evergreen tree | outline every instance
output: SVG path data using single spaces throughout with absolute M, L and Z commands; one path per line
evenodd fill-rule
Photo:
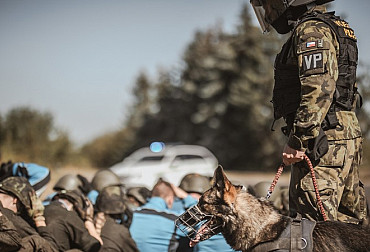
M 158 105 L 159 109 L 157 113 L 147 113 L 146 120 L 142 127 L 138 130 L 135 147 L 148 144 L 153 140 L 159 140 L 169 142 L 181 142 L 191 144 L 199 144 L 207 147 L 215 153 L 222 165 L 227 169 L 258 169 L 270 167 L 275 163 L 281 148 L 276 148 L 277 142 L 281 136 L 272 135 L 270 131 L 272 120 L 272 107 L 270 103 L 273 83 L 273 59 L 280 43 L 275 36 L 263 37 L 259 29 L 252 25 L 246 6 L 241 13 L 241 24 L 238 28 L 237 34 L 225 34 L 219 26 L 204 32 L 197 32 L 193 41 L 188 47 L 184 54 L 184 66 L 182 70 L 180 84 L 174 83 L 169 73 L 163 74 L 161 79 L 156 86 L 158 90 Z

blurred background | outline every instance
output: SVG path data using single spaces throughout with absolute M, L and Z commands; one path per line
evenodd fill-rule
M 273 117 L 272 113 L 273 61 L 286 38 L 275 33 L 263 35 L 247 0 L 185 0 L 142 0 L 136 1 L 114 0 L 99 1 L 67 0 L 60 1 L 38 0 L 27 1 L 17 0 L 0 0 L 0 7 L 0 101 L 0 144 L 1 160 L 32 162 L 47 166 L 56 174 L 86 170 L 91 171 L 109 167 L 121 161 L 134 151 L 155 141 L 201 145 L 207 147 L 229 173 L 251 171 L 274 172 L 280 162 L 280 154 L 286 140 L 280 130 L 282 122 L 276 122 L 272 131 Z M 358 80 L 364 103 L 362 109 L 358 111 L 365 139 L 362 178 L 368 179 L 370 154 L 369 131 L 370 120 L 369 107 L 370 96 L 369 81 L 370 52 L 367 48 L 370 37 L 368 30 L 370 1 L 365 0 L 349 1 L 337 0 L 328 6 L 329 10 L 334 10 L 349 21 L 359 39 L 360 61 Z

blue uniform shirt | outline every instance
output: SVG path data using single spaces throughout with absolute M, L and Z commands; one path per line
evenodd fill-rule
M 178 244 L 179 231 L 178 233 L 174 222 L 178 216 L 173 212 L 169 210 L 165 201 L 159 197 L 152 197 L 146 204 L 139 208 L 134 212 L 132 222 L 130 228 L 130 232 L 132 237 L 136 243 L 138 248 L 142 252 L 165 251 L 176 251 Z
M 45 190 L 49 181 L 50 181 L 50 172 L 48 168 L 32 163 L 27 163 L 19 162 L 13 164 L 12 172 L 14 177 L 15 176 L 24 177 L 28 179 L 29 182 L 32 186 L 36 192 L 39 197 Z

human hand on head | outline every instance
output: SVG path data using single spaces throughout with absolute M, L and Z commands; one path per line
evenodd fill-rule
M 181 199 L 183 199 L 187 197 L 188 195 L 188 193 L 182 189 L 178 187 L 171 183 L 171 186 L 175 194 L 175 196 Z
M 81 218 L 82 219 L 85 221 L 89 221 L 93 222 L 94 210 L 93 205 L 90 200 L 86 197 L 83 198 L 84 202 L 83 206 L 81 206 L 77 203 L 78 202 L 74 203 L 74 207 Z
M 44 205 L 43 205 L 41 200 L 40 199 L 37 195 L 35 191 L 31 191 L 33 192 L 29 192 L 29 194 L 31 205 L 27 210 L 28 215 L 35 221 L 37 227 L 38 226 L 40 226 L 37 224 L 41 222 L 41 225 L 45 225 L 44 210 Z
M 106 221 L 104 212 L 98 212 L 95 217 L 95 224 L 94 222 L 96 230 L 99 235 L 101 234 L 101 231 L 104 226 Z

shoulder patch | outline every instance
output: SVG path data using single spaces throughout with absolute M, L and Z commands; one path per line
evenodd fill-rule
M 303 69 L 301 69 L 305 72 L 308 70 L 318 69 L 322 69 L 323 67 L 323 53 L 320 51 L 316 51 L 318 52 L 314 52 L 308 53 L 303 55 L 303 66 L 302 64 Z
M 300 74 L 306 76 L 314 74 L 320 74 L 325 73 L 325 63 L 327 59 L 327 55 L 329 48 L 329 43 L 320 38 L 315 39 L 311 39 L 307 41 L 302 42 L 298 47 L 297 53 L 299 58 L 299 62 Z

